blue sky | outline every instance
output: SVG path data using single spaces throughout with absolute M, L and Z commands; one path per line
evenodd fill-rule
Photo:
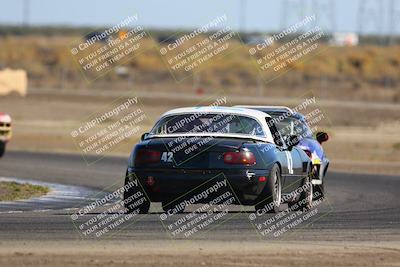
M 199 1 L 181 0 L 117 0 L 113 1 L 99 0 L 30 0 L 30 12 L 29 21 L 31 25 L 63 25 L 80 26 L 87 25 L 96 27 L 115 24 L 128 15 L 134 13 L 138 14 L 142 25 L 147 27 L 164 28 L 194 28 L 221 14 L 226 14 L 230 21 L 231 26 L 236 29 L 240 29 L 241 0 L 203 0 Z M 286 8 L 286 20 L 282 20 L 284 11 L 282 3 L 286 0 L 247 0 L 247 7 L 244 12 L 246 17 L 245 30 L 250 31 L 275 31 L 282 29 L 282 25 L 289 24 L 297 18 L 299 13 L 306 14 L 312 14 L 312 0 L 297 1 L 302 3 L 302 8 Z M 357 14 L 360 0 L 335 0 L 335 13 L 336 31 L 357 31 L 358 27 Z M 22 7 L 24 0 L 2 0 L 0 15 L 0 24 L 21 24 L 23 19 Z M 370 21 L 365 23 L 364 32 L 376 32 L 376 26 Z M 320 8 L 322 17 L 326 17 L 332 14 L 329 8 Z M 328 29 L 332 28 L 330 20 L 320 21 Z M 384 32 L 388 29 L 386 13 L 383 17 L 385 21 Z M 389 8 L 385 5 L 385 14 Z M 331 2 L 322 0 L 315 0 L 321 2 Z M 390 0 L 382 0 L 386 4 Z M 379 0 L 373 0 L 375 3 Z

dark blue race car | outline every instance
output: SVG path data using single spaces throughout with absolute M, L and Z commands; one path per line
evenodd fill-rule
M 264 112 L 270 115 L 283 139 L 286 139 L 295 133 L 298 136 L 300 140 L 297 146 L 302 149 L 308 154 L 312 161 L 313 166 L 312 171 L 312 183 L 314 188 L 314 192 L 319 192 L 313 196 L 318 199 L 324 196 L 324 178 L 326 175 L 329 165 L 329 160 L 326 155 L 322 146 L 322 143 L 328 141 L 329 137 L 327 133 L 323 132 L 317 132 L 314 136 L 306 120 L 305 116 L 287 107 L 279 106 L 239 106 Z
M 229 204 L 250 205 L 255 206 L 257 210 L 277 212 L 281 204 L 286 202 L 301 209 L 307 209 L 311 207 L 313 199 L 311 181 L 312 163 L 310 158 L 304 150 L 297 146 L 300 140 L 296 135 L 290 136 L 285 140 L 279 136 L 277 127 L 271 120 L 271 116 L 263 112 L 245 108 L 223 107 L 192 107 L 172 110 L 162 115 L 150 132 L 142 135 L 142 140 L 133 149 L 129 159 L 125 182 L 124 204 L 128 212 L 147 213 L 151 202 L 161 202 L 164 211 L 170 215 L 184 211 L 186 205 L 208 203 L 217 204 L 222 195 L 231 194 L 233 200 Z M 135 201 L 136 197 L 146 195 L 146 201 Z

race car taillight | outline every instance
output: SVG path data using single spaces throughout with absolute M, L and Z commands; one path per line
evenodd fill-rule
M 265 182 L 267 179 L 268 178 L 264 176 L 260 176 L 259 178 L 259 182 Z
M 304 152 L 309 156 L 307 157 L 312 158 L 312 154 L 311 151 L 307 150 L 304 150 Z
M 152 186 L 155 184 L 155 180 L 153 176 L 148 176 L 146 180 L 146 184 L 151 187 Z
M 252 152 L 246 151 L 242 151 L 238 152 L 228 152 L 224 153 L 223 157 L 224 163 L 229 164 L 237 164 L 248 165 L 252 165 L 256 164 L 256 160 L 254 155 Z
M 156 163 L 160 162 L 161 154 L 162 153 L 158 151 L 148 150 L 139 150 L 137 153 L 135 160 L 135 165 L 146 164 L 152 163 Z

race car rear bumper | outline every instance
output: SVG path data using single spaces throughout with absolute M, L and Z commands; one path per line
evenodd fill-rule
M 265 176 L 266 170 L 239 169 L 226 170 L 208 170 L 186 169 L 138 169 L 128 168 L 128 174 L 131 180 L 137 178 L 140 184 L 149 198 L 151 202 L 159 202 L 170 201 L 178 199 L 185 199 L 200 194 L 212 187 L 219 182 L 226 181 L 224 187 L 210 195 L 209 198 L 202 199 L 197 203 L 208 203 L 210 199 L 222 194 L 228 190 L 235 194 L 235 204 L 244 205 L 254 205 L 259 197 L 268 181 L 260 178 L 261 177 L 269 178 Z

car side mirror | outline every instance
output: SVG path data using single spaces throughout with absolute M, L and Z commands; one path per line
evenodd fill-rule
M 319 143 L 322 144 L 324 142 L 328 141 L 329 137 L 329 135 L 325 132 L 317 132 L 316 134 L 316 138 Z
M 291 151 L 293 147 L 299 144 L 300 140 L 299 136 L 295 135 L 290 135 L 289 137 L 288 135 L 287 142 L 287 147 L 289 151 Z
M 148 137 L 149 133 L 145 133 L 141 135 L 141 141 L 143 141 Z

